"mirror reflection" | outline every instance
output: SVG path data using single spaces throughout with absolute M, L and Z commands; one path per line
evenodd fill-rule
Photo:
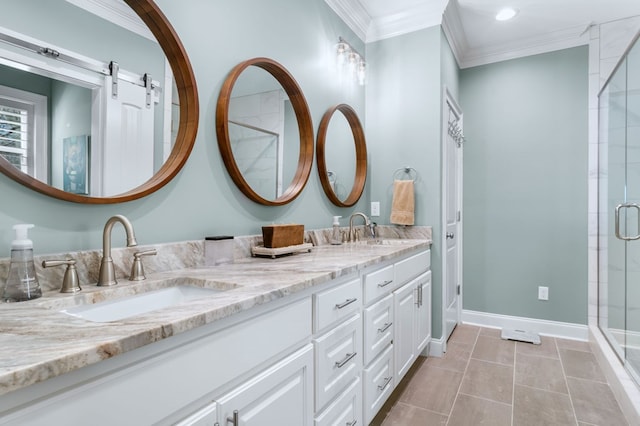
M 269 206 L 279 206 L 289 203 L 299 196 L 308 180 L 313 162 L 313 125 L 307 102 L 297 82 L 284 66 L 270 58 L 258 57 L 241 62 L 230 71 L 221 88 L 216 107 L 216 131 L 219 150 L 230 177 L 243 194 L 256 203 Z
M 363 192 L 366 181 L 367 169 L 367 157 L 366 142 L 362 126 L 354 109 L 346 104 L 339 104 L 325 111 L 319 127 L 316 148 L 318 162 L 317 166 L 321 184 L 326 195 L 332 203 L 340 207 L 350 207 L 356 204 Z
M 346 118 L 343 114 L 334 114 L 327 129 L 325 148 L 325 155 L 327 166 L 327 178 L 336 197 L 342 201 L 346 200 L 354 184 L 356 167 L 356 153 L 353 133 L 349 124 Z
M 0 155 L 13 167 L 47 185 L 67 192 L 94 197 L 106 197 L 124 193 L 145 183 L 161 168 L 173 148 L 179 117 L 179 106 L 170 66 L 159 44 L 135 13 L 122 1 L 48 0 L 35 3 L 21 0 L 6 0 L 3 4 L 10 13 L 0 15 Z M 95 8 L 97 4 L 109 4 L 109 9 L 126 18 L 111 21 L 105 10 Z
M 250 66 L 243 71 L 234 84 L 228 108 L 228 129 L 232 153 L 238 168 L 247 184 L 261 197 L 267 199 L 275 199 L 280 198 L 294 177 L 298 162 L 300 141 L 296 115 L 286 92 L 278 81 L 268 72 L 256 66 Z

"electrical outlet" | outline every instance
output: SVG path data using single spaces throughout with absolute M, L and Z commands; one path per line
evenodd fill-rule
M 372 217 L 379 217 L 380 215 L 380 202 L 376 201 L 372 202 L 371 203 L 371 212 L 370 212 Z
M 539 300 L 543 300 L 545 301 L 549 299 L 549 288 L 545 286 L 539 286 L 538 289 L 538 298 Z

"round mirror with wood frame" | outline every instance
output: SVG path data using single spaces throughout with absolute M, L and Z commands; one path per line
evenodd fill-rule
M 313 148 L 314 140 L 312 120 L 306 100 L 299 86 L 291 74 L 280 63 L 268 58 L 254 58 L 243 62 L 234 67 L 225 80 L 221 89 L 217 104 L 216 117 L 216 129 L 219 149 L 225 165 L 231 178 L 244 195 L 256 203 L 269 206 L 275 206 L 287 204 L 299 196 L 309 178 L 313 162 Z M 289 185 L 280 195 L 273 199 L 266 198 L 261 195 L 248 183 L 239 167 L 234 155 L 229 130 L 229 110 L 232 93 L 235 84 L 242 72 L 252 66 L 260 68 L 272 75 L 280 84 L 284 90 L 293 109 L 296 118 L 299 135 L 299 150 L 298 161 L 294 175 Z
M 195 77 L 185 50 L 175 31 L 165 16 L 152 0 L 124 0 L 127 5 L 136 13 L 147 26 L 157 40 L 171 67 L 179 99 L 179 121 L 177 133 L 173 147 L 167 159 L 152 177 L 142 184 L 128 191 L 111 196 L 100 197 L 83 195 L 65 191 L 49 185 L 19 170 L 0 155 L 0 171 L 15 181 L 43 194 L 62 200 L 87 204 L 111 204 L 134 200 L 152 193 L 164 186 L 178 173 L 185 163 L 193 147 L 198 127 L 199 113 L 199 105 Z
M 327 110 L 322 119 L 319 127 L 316 146 L 317 164 L 320 181 L 324 191 L 331 202 L 337 206 L 342 207 L 351 207 L 359 200 L 365 187 L 367 171 L 367 157 L 366 142 L 362 126 L 354 109 L 350 106 L 346 104 L 339 104 Z M 327 154 L 326 152 L 327 134 L 332 117 L 336 111 L 341 112 L 346 119 L 352 131 L 355 147 L 355 176 L 353 186 L 348 196 L 343 200 L 335 193 L 329 178 L 329 171 L 327 167 Z

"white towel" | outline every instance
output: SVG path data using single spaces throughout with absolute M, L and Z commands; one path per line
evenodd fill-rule
M 414 225 L 414 211 L 415 207 L 414 194 L 414 180 L 394 180 L 393 196 L 390 220 L 391 224 L 408 225 Z

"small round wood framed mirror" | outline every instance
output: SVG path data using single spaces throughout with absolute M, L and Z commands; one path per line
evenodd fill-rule
M 365 187 L 367 171 L 367 157 L 366 142 L 362 126 L 354 109 L 346 104 L 339 104 L 327 110 L 322 119 L 319 127 L 316 146 L 317 166 L 321 184 L 326 195 L 333 204 L 340 207 L 351 207 L 359 200 Z
M 275 206 L 287 204 L 299 195 L 307 182 L 312 168 L 314 139 L 312 121 L 306 100 L 299 86 L 291 74 L 279 62 L 266 58 L 255 58 L 242 62 L 233 68 L 224 82 L 217 102 L 216 119 L 216 129 L 219 149 L 229 175 L 243 194 L 253 201 L 262 205 Z

